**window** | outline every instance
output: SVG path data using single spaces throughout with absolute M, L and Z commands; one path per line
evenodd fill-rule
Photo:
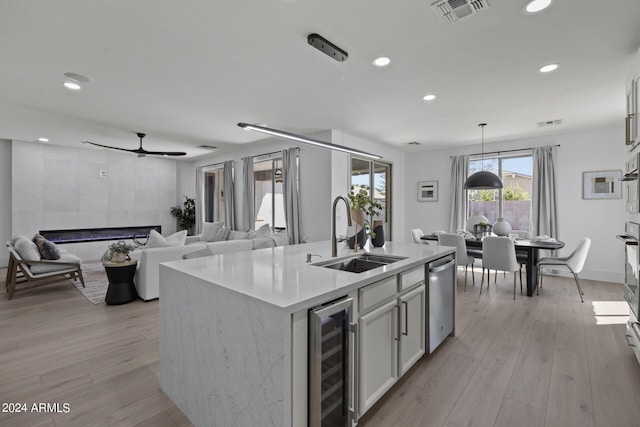
M 477 213 L 484 215 L 492 225 L 498 217 L 504 217 L 511 225 L 513 230 L 520 230 L 529 231 L 531 214 L 532 180 L 532 155 L 484 158 L 484 170 L 489 170 L 502 178 L 504 188 L 497 190 L 468 190 L 469 206 L 468 217 Z M 469 175 L 482 169 L 482 159 L 472 159 L 469 163 Z
M 205 222 L 225 221 L 224 198 L 224 175 L 222 166 L 221 166 L 203 168 L 203 183 L 204 195 L 203 193 L 204 208 L 203 217 Z
M 267 223 L 274 230 L 282 230 L 286 229 L 286 224 L 284 207 L 282 175 L 283 163 L 281 158 L 272 158 L 265 160 L 256 160 L 254 163 L 254 193 L 255 219 L 254 229 L 256 230 Z
M 369 221 L 378 220 L 382 220 L 384 224 L 386 238 L 391 241 L 391 163 L 363 159 L 351 156 L 351 184 L 358 188 L 374 189 L 372 198 L 382 205 L 382 212 L 376 217 L 368 219 Z

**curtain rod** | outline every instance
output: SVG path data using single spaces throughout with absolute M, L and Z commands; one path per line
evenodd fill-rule
M 221 165 L 222 165 L 226 162 L 224 161 L 220 162 L 219 162 L 212 164 L 202 165 L 201 167 L 203 168 L 216 166 Z M 229 160 L 233 163 L 234 163 L 234 160 Z
M 469 156 L 485 155 L 490 154 L 499 154 L 511 152 L 525 151 L 530 150 L 537 147 L 529 147 L 527 148 L 516 149 L 506 150 L 495 151 L 489 152 L 479 153 L 469 154 Z M 552 145 L 552 147 L 560 147 L 560 144 L 555 144 L 557 145 Z M 451 159 L 455 156 L 450 156 Z
M 267 153 L 250 156 L 242 157 L 241 160 L 243 160 L 246 158 L 262 157 L 266 156 L 270 156 L 274 154 L 281 154 L 283 150 L 278 150 L 280 151 L 275 151 Z M 300 147 L 292 147 L 299 151 L 300 151 Z

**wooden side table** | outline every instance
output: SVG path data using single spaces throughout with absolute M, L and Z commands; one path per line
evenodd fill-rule
M 119 263 L 113 262 L 103 262 L 109 283 L 105 301 L 106 304 L 111 305 L 125 304 L 134 300 L 138 297 L 134 283 L 134 277 L 137 265 L 137 260 Z

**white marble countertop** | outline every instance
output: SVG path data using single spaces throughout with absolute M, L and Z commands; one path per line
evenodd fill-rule
M 354 273 L 316 266 L 312 264 L 331 260 L 331 241 L 323 241 L 304 244 L 224 254 L 186 260 L 168 262 L 161 264 L 161 275 L 163 268 L 169 268 L 210 283 L 214 286 L 220 286 L 261 301 L 271 304 L 291 313 L 340 297 L 356 289 L 453 252 L 454 248 L 441 246 L 409 243 L 399 243 L 387 242 L 383 248 L 366 247 L 357 253 L 365 252 L 401 256 L 408 258 L 361 273 Z M 338 243 L 338 257 L 346 257 L 356 255 L 342 243 Z M 314 256 L 311 263 L 306 263 L 306 253 L 322 256 Z

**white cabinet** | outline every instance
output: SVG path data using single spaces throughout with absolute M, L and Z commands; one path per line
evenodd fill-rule
M 361 415 L 374 404 L 395 382 L 398 377 L 397 357 L 398 351 L 398 337 L 397 333 L 398 325 L 398 306 L 395 299 L 364 315 L 359 318 L 360 342 L 359 352 L 360 362 L 359 406 Z
M 406 293 L 400 297 L 401 329 L 399 356 L 399 368 L 401 376 L 426 353 L 426 333 L 425 329 L 426 297 L 426 287 L 422 285 L 415 289 Z
M 359 326 L 359 415 L 363 414 L 415 363 L 426 353 L 426 301 L 425 268 L 424 265 L 373 284 L 359 290 L 360 309 Z

